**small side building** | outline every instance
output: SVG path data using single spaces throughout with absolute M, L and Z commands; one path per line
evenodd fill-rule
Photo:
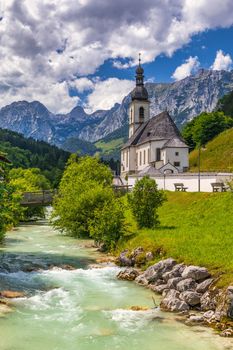
M 136 86 L 131 95 L 131 101 L 129 109 L 129 139 L 123 146 L 121 150 L 121 177 L 125 178 L 127 175 L 143 173 L 145 175 L 168 172 L 173 173 L 178 173 L 187 172 L 189 165 L 189 157 L 188 159 L 189 148 L 183 139 L 179 131 L 167 110 L 151 118 L 150 117 L 150 103 L 147 90 L 144 85 L 144 72 L 139 59 L 139 64 L 136 70 Z

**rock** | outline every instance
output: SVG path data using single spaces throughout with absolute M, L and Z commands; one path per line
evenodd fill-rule
M 187 278 L 185 279 L 184 279 L 177 283 L 176 289 L 181 292 L 183 292 L 189 290 L 195 290 L 197 285 L 195 281 L 191 278 Z
M 214 310 L 216 309 L 217 302 L 217 298 L 218 292 L 216 291 L 207 291 L 202 295 L 200 300 L 201 304 L 201 310 L 205 311 Z
M 199 284 L 198 285 L 196 289 L 197 292 L 200 293 L 204 293 L 208 290 L 210 286 L 213 282 L 213 280 L 214 279 L 210 278 L 205 280 Z
M 165 272 L 162 277 L 165 281 L 167 281 L 172 278 L 181 277 L 182 273 L 184 270 L 186 266 L 183 264 L 178 264 L 174 266 L 171 271 Z
M 184 270 L 182 274 L 182 277 L 185 278 L 191 278 L 197 281 L 203 280 L 209 277 L 210 277 L 210 273 L 208 271 L 205 267 L 193 266 L 187 266 Z
M 203 323 L 204 321 L 204 319 L 202 315 L 192 315 L 186 320 L 185 324 L 189 325 L 193 325 Z
M 149 283 L 155 282 L 156 280 L 161 279 L 163 274 L 168 271 L 169 271 L 176 265 L 176 261 L 174 259 L 170 258 L 163 260 L 150 267 L 146 270 L 144 274 L 147 279 Z
M 185 291 L 180 294 L 180 299 L 184 300 L 188 305 L 192 306 L 196 306 L 196 305 L 200 304 L 201 293 L 200 295 L 199 293 L 192 291 Z
M 181 277 L 175 277 L 173 278 L 172 278 L 167 281 L 167 285 L 169 289 L 176 289 L 177 285 L 182 279 Z
M 150 289 L 157 293 L 162 294 L 164 290 L 169 290 L 168 286 L 166 285 L 168 284 L 161 284 L 163 285 L 153 286 L 155 285 L 150 285 Z
M 25 294 L 26 293 L 17 291 L 3 290 L 5 291 L 0 291 L 0 297 L 7 298 L 20 298 L 25 296 Z
M 136 283 L 142 285 L 146 286 L 148 285 L 148 281 L 145 277 L 144 274 L 142 274 L 138 276 L 135 280 Z
M 131 259 L 127 257 L 128 251 L 129 250 L 124 250 L 126 251 L 121 252 L 119 257 L 118 259 L 120 266 L 133 266 L 133 262 L 132 259 Z
M 233 329 L 232 328 L 228 328 L 224 330 L 220 333 L 221 338 L 222 337 L 233 337 Z
M 146 260 L 149 261 L 153 260 L 154 257 L 152 252 L 147 252 L 146 255 Z
M 188 304 L 184 301 L 180 300 L 179 297 L 180 293 L 175 290 L 169 290 L 166 295 L 164 299 L 161 301 L 160 305 L 161 309 L 168 311 L 172 311 L 181 312 L 189 310 L 189 308 Z
M 216 308 L 216 314 L 219 315 L 220 320 L 224 317 L 226 317 L 233 318 L 233 286 L 229 286 L 226 291 L 222 291 L 219 295 L 218 300 L 218 304 Z
M 138 247 L 136 248 L 131 252 L 130 257 L 131 258 L 136 258 L 137 256 L 142 254 L 143 252 L 144 254 L 144 248 L 142 247 Z
M 208 321 L 213 320 L 211 319 L 215 319 L 215 312 L 212 310 L 208 310 L 210 311 L 206 311 L 203 315 L 203 318 Z
M 136 269 L 132 268 L 126 268 L 126 269 L 121 271 L 117 274 L 117 278 L 123 280 L 132 281 L 136 279 L 139 275 L 139 273 Z

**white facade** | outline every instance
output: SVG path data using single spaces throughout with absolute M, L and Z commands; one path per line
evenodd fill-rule
M 133 135 L 140 125 L 150 119 L 150 102 L 148 101 L 135 101 L 137 100 L 130 102 L 129 112 L 128 110 L 129 120 L 129 138 Z

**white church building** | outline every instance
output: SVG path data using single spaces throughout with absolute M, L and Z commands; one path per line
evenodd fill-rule
M 186 172 L 189 166 L 189 157 L 188 159 L 189 148 L 182 138 L 178 129 L 167 111 L 161 113 L 150 118 L 150 103 L 147 90 L 144 85 L 144 71 L 139 60 L 139 64 L 136 70 L 136 86 L 131 94 L 131 102 L 129 108 L 129 139 L 123 146 L 121 152 L 121 177 L 124 178 L 128 175 L 136 174 L 149 175 L 155 174 L 172 173 L 176 174 Z
M 136 86 L 131 94 L 131 102 L 129 108 L 129 139 L 123 146 L 121 150 L 121 174 L 120 178 L 123 183 L 133 188 L 136 181 L 146 175 L 148 175 L 156 181 L 159 189 L 175 191 L 177 185 L 183 185 L 185 190 L 193 192 L 201 191 L 206 192 L 212 192 L 214 183 L 226 183 L 233 178 L 233 173 L 194 173 L 188 172 L 189 166 L 189 148 L 183 139 L 179 131 L 167 110 L 155 116 L 150 117 L 150 103 L 147 90 L 144 85 L 144 72 L 139 60 L 139 64 L 136 70 Z

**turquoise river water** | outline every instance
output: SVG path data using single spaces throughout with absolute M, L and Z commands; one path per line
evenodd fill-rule
M 63 236 L 44 223 L 39 224 L 22 226 L 16 230 L 8 233 L 4 246 L 0 250 L 0 264 L 13 266 L 11 273 L 8 269 L 0 271 L 0 290 L 8 289 L 26 292 L 26 296 L 18 299 L 13 299 L 13 312 L 0 317 L 0 350 L 147 350 L 214 350 L 233 349 L 233 341 L 221 338 L 210 329 L 202 327 L 189 327 L 176 320 L 176 315 L 162 312 L 158 309 L 153 309 L 152 294 L 158 304 L 160 299 L 150 291 L 131 282 L 120 281 L 115 278 L 119 269 L 113 266 L 97 268 L 91 266 L 99 256 L 94 250 L 85 248 L 84 242 Z M 30 262 L 46 267 L 36 271 L 22 272 L 19 266 L 30 266 Z M 146 306 L 152 309 L 146 311 L 133 311 L 128 309 L 134 305 Z M 76 266 L 75 270 L 64 270 L 65 264 Z M 49 264 L 51 269 L 46 269 Z

